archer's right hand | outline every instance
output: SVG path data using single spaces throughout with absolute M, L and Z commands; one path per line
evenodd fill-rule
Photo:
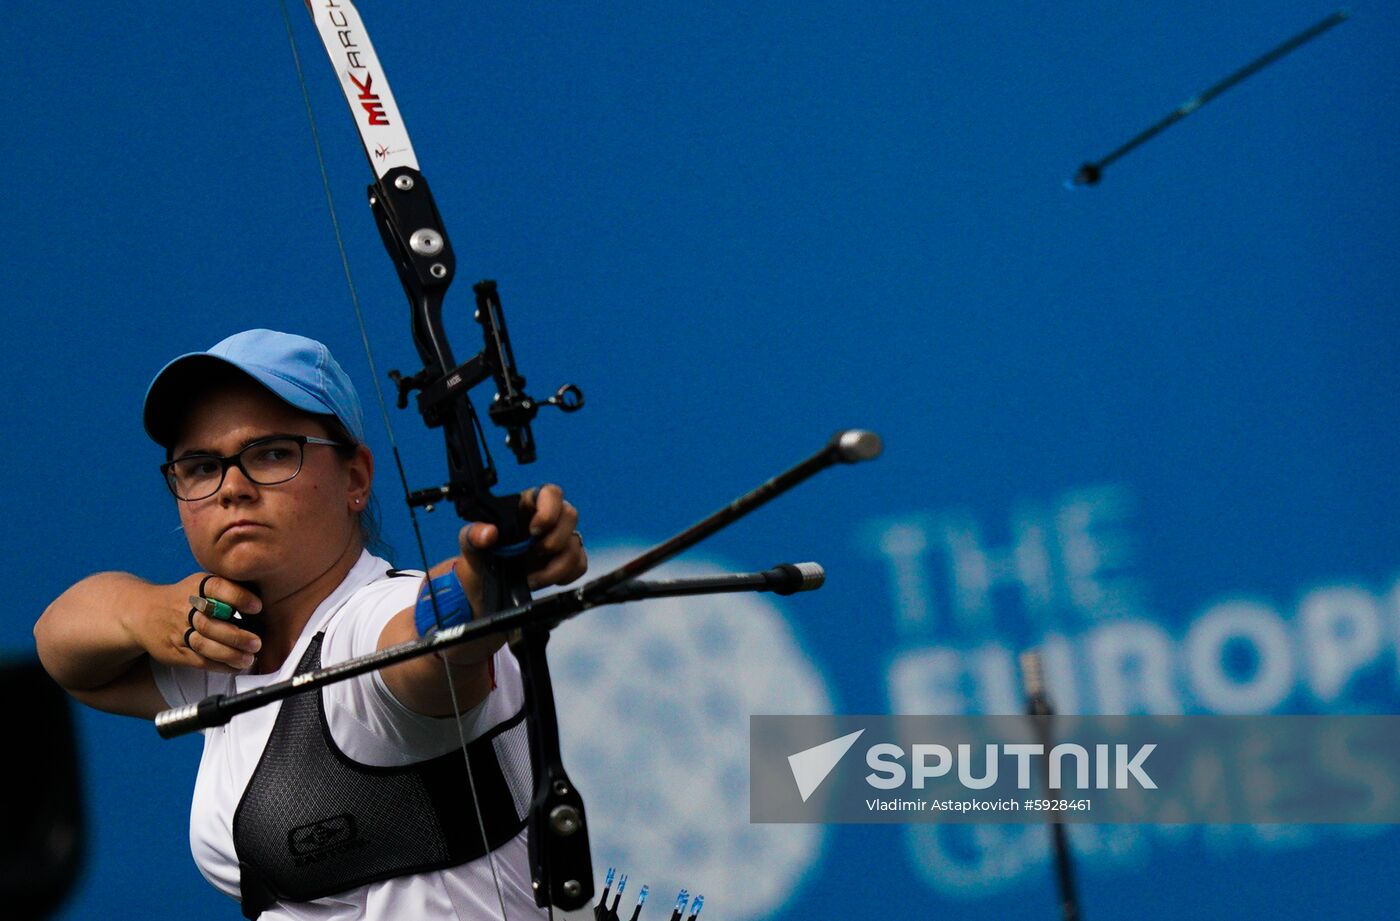
M 232 620 L 222 620 L 194 609 L 190 599 L 201 595 L 224 603 L 244 615 L 255 617 L 262 611 L 262 602 L 255 594 L 236 582 L 201 572 L 168 586 L 168 596 L 158 612 L 146 622 L 147 635 L 140 640 L 153 659 L 168 665 L 199 668 L 224 673 L 241 673 L 251 667 L 261 646 L 259 636 Z

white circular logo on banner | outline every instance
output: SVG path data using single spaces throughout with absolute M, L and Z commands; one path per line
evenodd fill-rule
M 589 610 L 554 632 L 548 650 L 558 707 L 565 764 L 586 802 L 595 875 L 611 866 L 630 877 L 619 911 L 626 918 L 642 884 L 650 885 L 649 903 L 670 907 L 681 888 L 706 897 L 717 916 L 737 920 L 765 916 L 787 901 L 818 856 L 825 830 L 820 826 L 749 823 L 749 716 L 757 714 L 828 714 L 832 706 L 825 684 L 794 637 L 773 595 L 748 592 L 659 599 Z M 641 551 L 618 547 L 590 551 L 590 576 L 597 577 Z M 648 577 L 673 578 L 715 574 L 718 568 L 683 562 L 669 564 Z

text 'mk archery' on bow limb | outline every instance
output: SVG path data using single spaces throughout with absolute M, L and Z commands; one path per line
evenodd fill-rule
M 523 675 L 534 789 L 527 822 L 531 874 L 536 905 L 570 911 L 587 906 L 594 891 L 584 804 L 562 767 L 556 714 L 545 652 L 550 629 L 587 608 L 639 598 L 745 590 L 789 593 L 819 588 L 824 577 L 816 563 L 785 564 L 771 571 L 689 582 L 643 583 L 637 577 L 828 467 L 874 459 L 883 449 L 878 435 L 860 430 L 840 431 L 818 452 L 648 551 L 584 585 L 532 600 L 518 551 L 529 542 L 516 495 L 493 496 L 497 477 L 468 391 L 491 377 L 498 389 L 488 414 L 493 423 L 508 430 L 507 443 L 522 464 L 535 458 L 530 422 L 541 405 L 554 405 L 567 412 L 582 407 L 582 392 L 569 384 L 541 404 L 523 392 L 524 379 L 517 373 L 494 282 L 474 285 L 484 349 L 464 365 L 455 363 L 442 321 L 442 300 L 456 270 L 451 247 L 392 95 L 357 11 L 349 0 L 305 0 L 340 81 L 375 176 L 368 193 L 380 232 L 411 304 L 413 336 L 424 368 L 408 378 L 393 372 L 401 408 L 415 389 L 419 411 L 429 427 L 444 429 L 450 474 L 446 485 L 414 491 L 409 488 L 394 437 L 338 223 L 290 17 L 280 0 L 343 265 L 425 570 L 429 564 L 414 509 L 449 500 L 464 520 L 492 522 L 500 529 L 502 549 L 490 563 L 487 616 L 360 657 L 237 694 L 216 696 L 158 714 L 155 726 L 165 738 L 225 723 L 238 713 L 492 633 L 508 633 Z M 490 845 L 486 847 L 503 919 L 506 913 Z M 477 795 L 468 759 L 467 772 L 474 803 Z

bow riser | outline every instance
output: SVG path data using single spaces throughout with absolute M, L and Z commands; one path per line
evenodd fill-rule
M 525 380 L 517 371 L 494 282 L 476 284 L 476 319 L 483 329 L 484 350 L 459 366 L 448 342 L 442 315 L 444 297 L 455 274 L 455 256 L 427 182 L 420 172 L 395 101 L 359 15 L 349 0 L 308 0 L 306 4 L 337 74 L 376 177 L 368 196 L 383 241 L 410 302 L 413 338 L 424 368 L 409 378 L 392 371 L 402 408 L 410 392 L 418 390 L 418 407 L 428 427 L 444 429 L 448 464 L 447 485 L 408 493 L 409 506 L 427 506 L 449 499 L 463 520 L 490 522 L 498 526 L 500 547 L 522 551 L 528 544 L 527 517 L 521 513 L 520 495 L 496 496 L 490 491 L 498 481 L 469 392 L 489 377 L 498 389 L 489 411 L 492 421 L 508 430 L 507 443 L 522 464 L 534 460 L 535 450 L 530 424 L 540 405 L 523 391 Z M 552 686 L 545 652 L 548 630 L 527 627 L 512 640 L 511 647 L 521 665 L 535 789 L 528 823 L 531 867 L 536 903 L 571 910 L 587 906 L 593 895 L 592 869 L 582 800 L 562 766 Z M 491 561 L 487 608 L 530 606 L 527 556 L 520 553 Z M 580 407 L 583 398 L 567 399 L 565 387 L 550 402 L 567 411 Z

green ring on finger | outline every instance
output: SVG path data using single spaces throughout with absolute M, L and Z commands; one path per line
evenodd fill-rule
M 190 602 L 194 609 L 198 609 L 211 618 L 222 621 L 230 621 L 234 614 L 234 608 L 227 603 L 205 596 L 190 596 Z M 192 623 L 193 612 L 190 617 Z

